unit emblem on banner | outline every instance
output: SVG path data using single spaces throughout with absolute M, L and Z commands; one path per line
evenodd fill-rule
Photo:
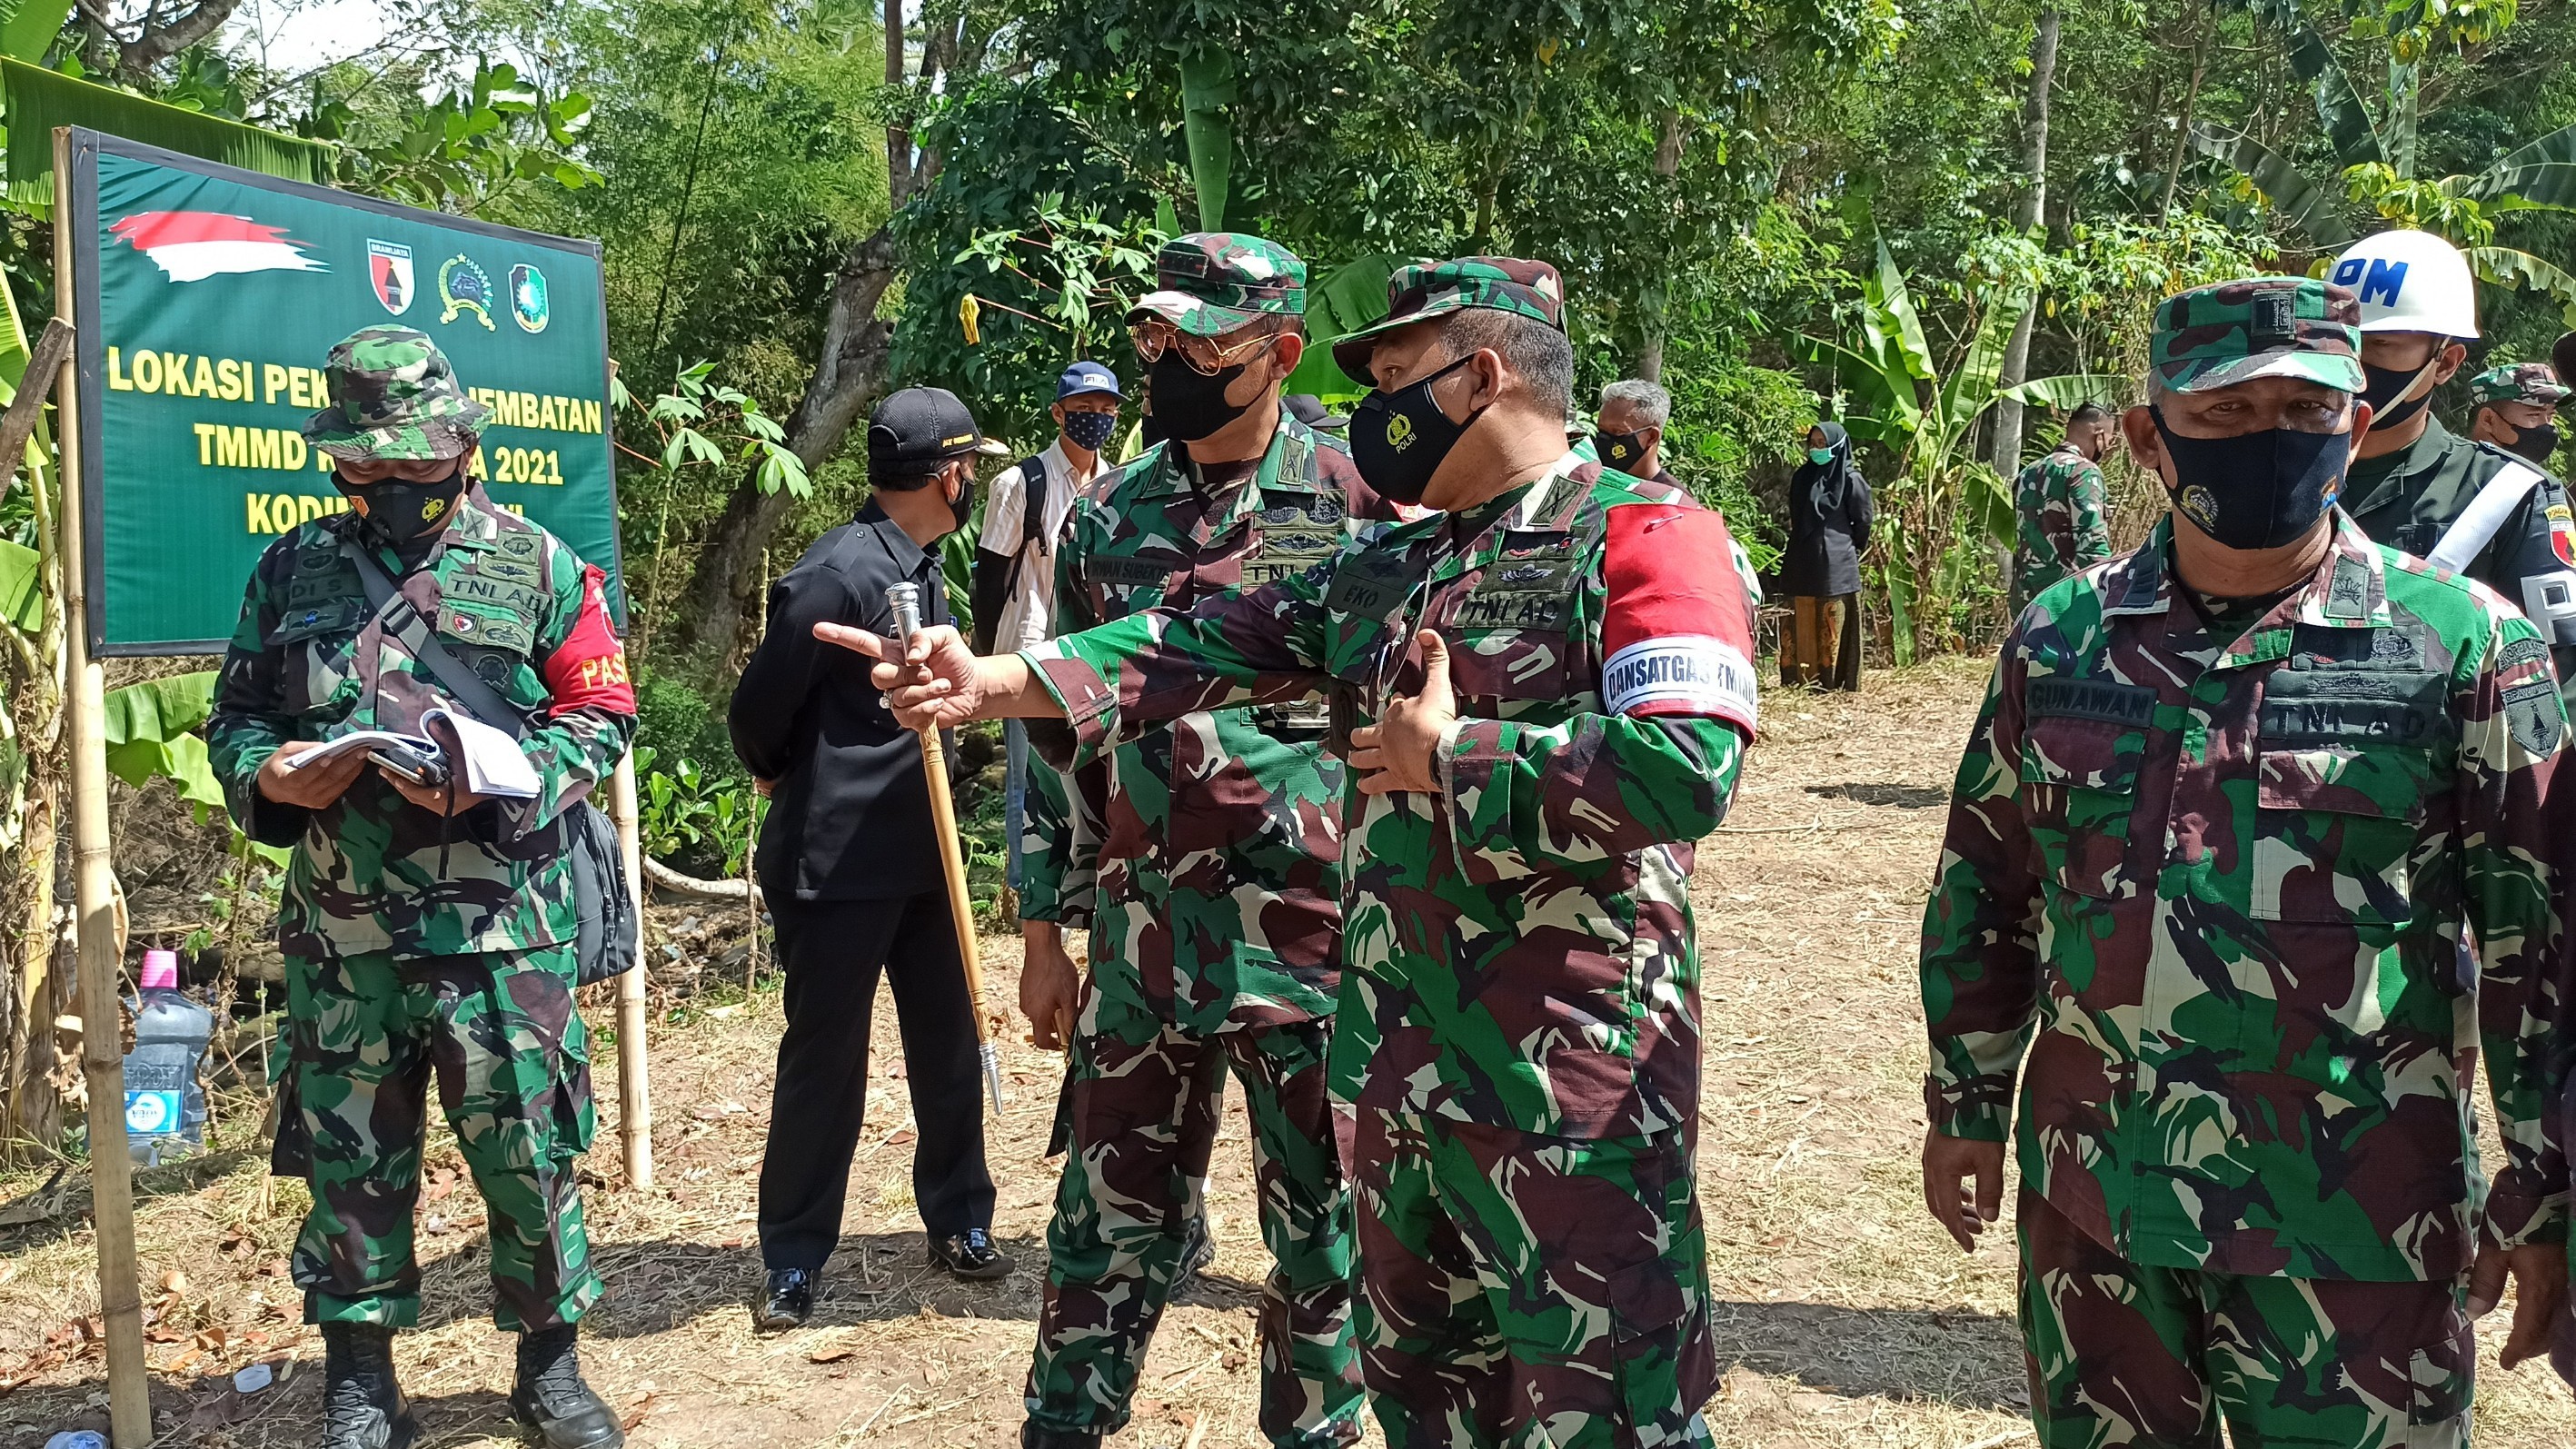
M 200 211 L 146 211 L 112 222 L 109 231 L 151 259 L 172 282 L 190 282 L 218 275 L 276 270 L 327 272 L 328 267 L 308 253 L 306 244 L 287 237 L 283 229 L 237 215 Z
M 489 311 L 494 301 L 491 283 L 487 273 L 461 252 L 444 262 L 438 274 L 438 284 L 443 310 L 439 320 L 443 323 L 453 322 L 462 312 L 471 311 L 488 331 L 494 328 Z
M 511 308 L 514 319 L 523 330 L 531 334 L 543 332 L 551 318 L 547 279 L 534 265 L 520 264 L 512 267 L 509 275 Z
M 369 276 L 374 295 L 390 314 L 399 316 L 407 311 L 416 296 L 416 283 L 411 247 L 371 238 L 368 242 Z

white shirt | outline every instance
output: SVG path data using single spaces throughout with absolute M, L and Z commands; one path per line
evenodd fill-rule
M 1048 475 L 1040 537 L 1022 539 L 1026 486 L 1019 466 L 1006 470 L 993 481 L 985 507 L 985 519 L 978 547 L 986 552 L 1021 558 L 1018 576 L 995 629 L 993 649 L 998 653 L 1010 653 L 1045 642 L 1051 635 L 1052 592 L 1055 576 L 1055 553 L 1077 494 L 1103 471 L 1097 453 L 1091 471 L 1077 474 L 1064 451 L 1061 435 L 1036 458 Z

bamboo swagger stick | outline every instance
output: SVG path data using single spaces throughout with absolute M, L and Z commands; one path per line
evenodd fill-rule
M 935 832 L 947 881 L 951 913 L 970 999 L 981 1066 L 996 1115 L 1002 1111 L 998 1057 L 984 1005 L 984 990 L 978 943 L 966 881 L 962 848 L 939 730 L 934 725 L 918 731 Z M 898 654 L 908 651 L 909 643 L 922 626 L 919 589 L 911 583 L 889 585 L 886 596 L 893 615 Z

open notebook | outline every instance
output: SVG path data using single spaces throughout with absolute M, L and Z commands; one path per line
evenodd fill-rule
M 470 717 L 440 707 L 424 714 L 420 735 L 376 730 L 350 732 L 292 758 L 284 768 L 298 771 L 353 751 L 364 753 L 390 771 L 416 781 L 441 784 L 452 774 L 460 788 L 480 795 L 516 799 L 535 799 L 540 789 L 539 777 L 512 736 Z M 454 739 L 454 750 L 440 743 L 442 733 Z

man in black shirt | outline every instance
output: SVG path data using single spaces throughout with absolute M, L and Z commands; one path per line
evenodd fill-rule
M 852 1156 L 861 1131 L 872 1003 L 881 970 L 893 988 L 918 1136 L 912 1177 L 933 1264 L 964 1278 L 998 1278 L 1012 1268 L 988 1236 L 995 1194 L 986 1166 L 976 1036 L 933 831 L 918 737 L 896 724 L 864 668 L 814 639 L 815 624 L 830 621 L 890 634 L 889 584 L 916 584 L 932 624 L 949 622 L 937 540 L 962 525 L 972 509 L 973 459 L 984 441 L 969 411 L 946 390 L 914 387 L 889 396 L 873 415 L 867 438 L 871 497 L 852 523 L 825 533 L 771 590 L 766 633 L 742 675 L 728 714 L 736 750 L 774 800 L 754 857 L 784 961 L 786 1029 L 780 1046 L 757 1218 L 767 1281 L 757 1326 L 787 1329 L 807 1320 L 822 1267 L 838 1239 Z

